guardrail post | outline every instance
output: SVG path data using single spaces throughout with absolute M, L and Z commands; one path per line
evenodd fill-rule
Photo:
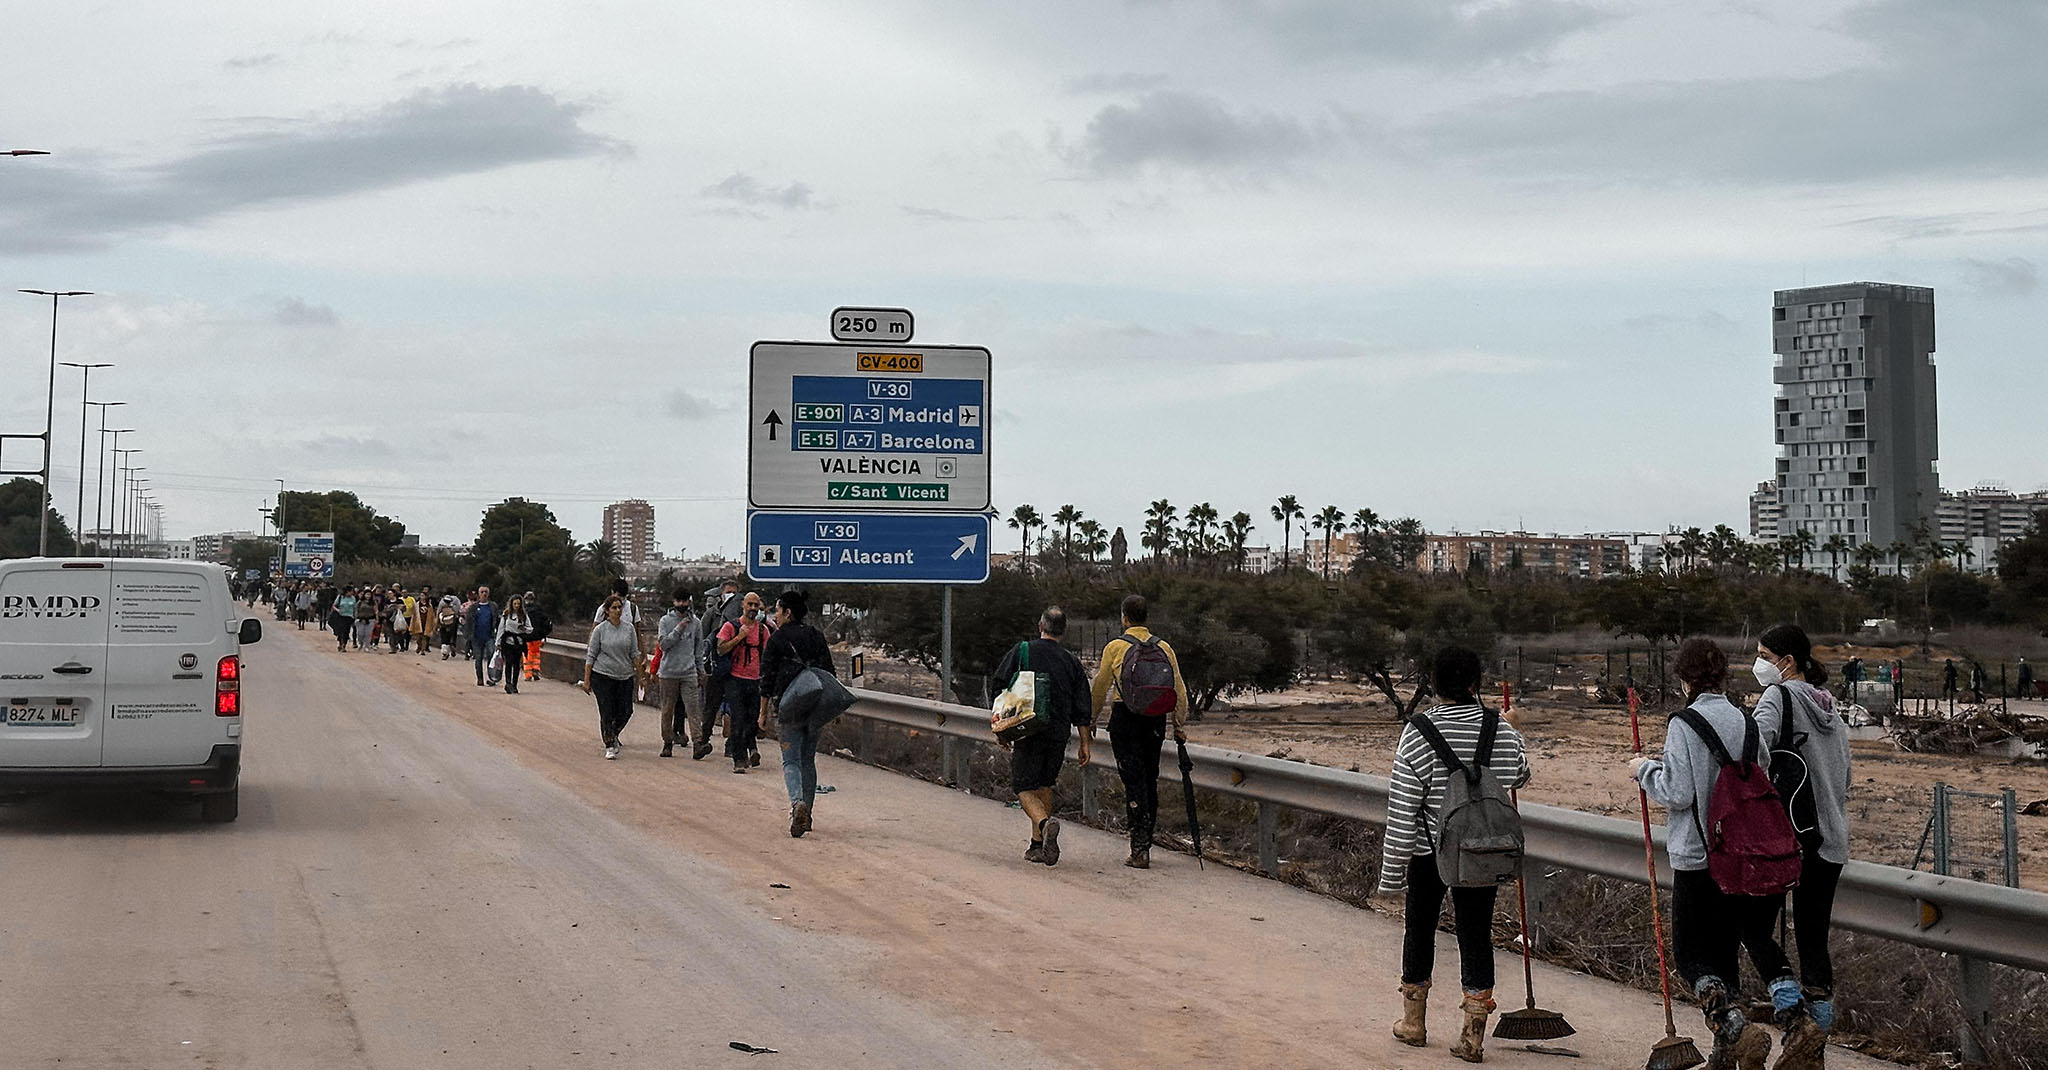
M 1527 910 L 1527 926 L 1532 952 L 1541 953 L 1547 945 L 1544 917 L 1552 884 L 1550 874 L 1539 864 L 1535 864 L 1525 859 L 1523 865 L 1524 898 Z
M 977 749 L 972 742 L 961 740 L 955 752 L 956 780 L 959 790 L 972 794 L 972 760 Z
M 1278 875 L 1277 827 L 1277 809 L 1272 803 L 1262 800 L 1257 803 L 1257 836 L 1260 871 L 1267 875 Z
M 1933 850 L 1933 873 L 1948 877 L 1951 868 L 1948 785 L 1944 782 L 1934 784 L 1931 815 Z
M 2013 888 L 2020 887 L 2018 855 L 2017 803 L 2015 789 L 2008 787 L 2002 791 L 2004 877 L 2006 886 Z
M 940 782 L 949 786 L 956 784 L 954 769 L 955 761 L 955 739 L 950 736 L 941 736 L 941 761 Z
M 857 729 L 857 738 L 858 754 L 861 761 L 870 764 L 875 764 L 874 741 L 874 722 L 870 719 L 862 718 Z
M 1964 1017 L 1958 1040 L 1959 1055 L 1967 1062 L 1983 1062 L 1986 1058 L 1983 1042 L 1989 1036 L 1991 999 L 1989 965 L 1985 960 L 1958 955 L 1959 997 Z
M 1092 823 L 1098 819 L 1099 809 L 1095 780 L 1095 771 L 1092 766 L 1082 765 L 1079 770 L 1081 793 L 1081 803 L 1084 819 Z

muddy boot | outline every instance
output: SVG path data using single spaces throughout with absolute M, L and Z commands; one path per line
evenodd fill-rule
M 1695 989 L 1706 1022 L 1712 1034 L 1712 1047 L 1705 1065 L 1708 1070 L 1763 1070 L 1770 1048 L 1769 1031 L 1762 1026 L 1751 1023 L 1725 984 L 1717 978 L 1710 977 L 1702 979 Z
M 1482 1047 L 1485 1037 L 1488 1018 L 1496 1008 L 1490 989 L 1482 992 L 1465 992 L 1460 1008 L 1463 1018 L 1459 1037 L 1449 1051 L 1452 1055 L 1466 1062 L 1479 1063 L 1484 1061 Z
M 1127 867 L 1137 869 L 1150 869 L 1149 854 L 1149 848 L 1139 847 L 1133 847 L 1129 856 L 1123 864 Z
M 1783 1031 L 1780 1054 L 1771 1070 L 1820 1070 L 1824 1065 L 1824 1051 L 1827 1033 L 1815 1020 L 1807 1003 L 1803 1001 L 1787 1011 L 1777 1012 L 1774 1017 Z
M 1404 1044 L 1422 1048 L 1426 1043 L 1426 1013 L 1430 981 L 1420 983 L 1402 983 L 1398 988 L 1403 1001 L 1403 1017 L 1393 1028 L 1393 1036 Z

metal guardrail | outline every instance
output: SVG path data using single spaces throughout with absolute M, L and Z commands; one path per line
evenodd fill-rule
M 2048 973 L 2048 894 L 1852 860 L 1841 875 L 1833 922 L 1840 928 L 1970 959 Z M 1193 783 L 1199 788 L 1262 804 L 1262 839 L 1270 839 L 1269 807 L 1279 807 L 1384 825 L 1389 784 L 1388 778 L 1190 744 Z M 1540 804 L 1522 804 L 1527 857 L 1548 866 L 1640 883 L 1646 877 L 1639 822 Z M 993 746 L 985 709 L 855 688 L 857 700 L 846 716 Z M 583 644 L 549 639 L 547 652 L 581 661 Z M 1098 733 L 1102 746 L 1092 748 L 1091 767 L 1114 770 L 1114 760 L 1106 739 Z M 1670 886 L 1668 862 L 1659 851 L 1659 883 Z M 1661 846 L 1665 833 L 1660 826 L 1654 832 Z

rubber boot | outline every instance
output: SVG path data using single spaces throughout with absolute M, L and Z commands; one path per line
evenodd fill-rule
M 1461 1003 L 1462 1024 L 1458 1041 L 1449 1049 L 1452 1055 L 1466 1062 L 1479 1063 L 1484 1062 L 1483 1045 L 1488 1019 L 1496 1007 L 1490 989 L 1480 992 L 1466 992 Z
M 1751 1023 L 1725 984 L 1716 977 L 1702 979 L 1694 989 L 1713 1037 L 1712 1049 L 1705 1065 L 1708 1070 L 1763 1070 L 1770 1050 L 1770 1034 L 1763 1026 Z
M 1824 1051 L 1827 1034 L 1815 1020 L 1808 1003 L 1803 999 L 1789 1010 L 1777 1012 L 1774 1016 L 1783 1033 L 1779 1057 L 1772 1066 L 1772 1070 L 1820 1070 L 1824 1065 Z
M 1418 983 L 1402 983 L 1398 988 L 1403 1001 L 1403 1017 L 1393 1028 L 1393 1036 L 1402 1043 L 1416 1047 L 1426 1046 L 1426 1020 L 1427 1004 L 1430 981 Z

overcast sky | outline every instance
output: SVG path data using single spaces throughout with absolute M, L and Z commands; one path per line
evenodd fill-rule
M 1266 543 L 1274 497 L 1420 517 L 1431 529 L 1593 530 L 1746 523 L 1746 493 L 1772 470 L 1769 308 L 1773 289 L 1867 279 L 1936 288 L 1943 484 L 2048 485 L 2039 267 L 2048 251 L 2048 5 L 2008 0 L 1753 3 L 1527 0 L 1151 0 L 511 3 L 153 4 L 114 1 L 11 9 L 0 144 L 54 155 L 0 159 L 0 284 L 97 291 L 63 306 L 58 359 L 116 362 L 92 381 L 153 477 L 173 535 L 253 527 L 277 486 L 351 489 L 431 542 L 469 542 L 483 506 L 515 494 L 543 500 L 585 541 L 608 500 L 649 498 L 668 551 L 742 549 L 747 346 L 757 338 L 826 338 L 829 309 L 853 302 L 911 307 L 920 342 L 986 345 L 994 354 L 995 504 L 1063 505 L 1135 529 L 1150 498 L 1251 511 Z M 41 429 L 49 304 L 9 293 L 0 305 L 0 429 Z M 59 375 L 56 501 L 68 515 L 76 497 L 78 376 Z M 8 448 L 5 468 L 35 467 L 33 452 Z

